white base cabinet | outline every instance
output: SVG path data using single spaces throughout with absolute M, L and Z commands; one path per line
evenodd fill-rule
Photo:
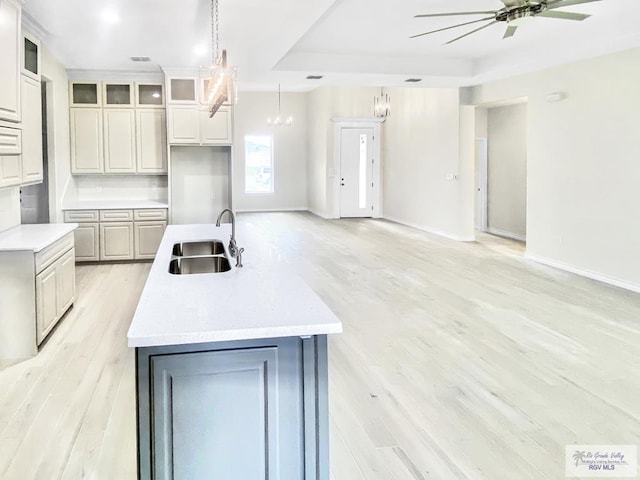
M 153 259 L 159 246 L 167 224 L 167 209 L 134 209 L 132 210 L 73 210 L 65 211 L 65 223 L 78 223 L 78 227 L 75 231 L 76 252 L 75 261 L 81 262 L 142 260 Z
M 75 258 L 73 233 L 69 233 L 37 252 L 27 250 L 15 251 L 0 251 L 0 360 L 10 360 L 25 359 L 36 355 L 39 346 L 72 305 L 76 298 L 75 281 Z

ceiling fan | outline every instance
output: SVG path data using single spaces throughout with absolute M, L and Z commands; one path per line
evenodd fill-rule
M 465 34 L 457 37 L 445 43 L 445 46 L 500 22 L 508 23 L 503 39 L 513 37 L 522 19 L 536 17 L 555 18 L 565 20 L 583 21 L 591 15 L 554 10 L 559 8 L 581 4 L 594 2 L 602 0 L 501 0 L 505 5 L 502 9 L 487 11 L 476 11 L 424 14 L 414 15 L 417 18 L 471 15 L 492 15 L 480 19 L 430 31 L 411 36 L 410 38 L 415 38 L 434 33 L 477 23 L 489 21 L 490 22 Z

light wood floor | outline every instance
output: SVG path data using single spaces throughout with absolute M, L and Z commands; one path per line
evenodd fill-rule
M 345 332 L 330 338 L 331 480 L 417 480 L 436 479 L 539 480 L 564 478 L 564 445 L 569 444 L 640 444 L 640 296 L 523 260 L 521 244 L 484 235 L 478 243 L 457 243 L 385 221 L 357 220 L 326 221 L 305 213 L 242 214 L 238 221 L 252 224 L 273 245 L 272 254 L 282 256 L 318 293 L 343 321 Z M 132 351 L 126 348 L 126 332 L 150 264 L 78 266 L 79 300 L 35 359 L 0 370 L 0 479 L 135 479 L 135 407 Z M 243 260 L 252 261 L 249 250 Z

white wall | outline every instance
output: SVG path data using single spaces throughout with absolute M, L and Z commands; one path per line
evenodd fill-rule
M 640 48 L 629 51 L 574 63 L 477 87 L 474 91 L 474 104 L 480 104 L 518 97 L 528 97 L 527 255 L 531 257 L 631 288 L 640 290 L 640 145 L 638 139 L 638 113 L 640 109 Z M 549 103 L 545 97 L 552 92 L 565 92 L 567 97 L 563 102 Z
M 168 183 L 166 175 L 153 176 L 139 175 L 125 175 L 91 176 L 74 176 L 75 189 L 69 189 L 64 202 L 120 199 L 139 200 L 144 199 L 165 201 L 168 197 Z
M 524 239 L 526 235 L 526 189 L 527 167 L 527 108 L 525 103 L 496 107 L 488 109 L 487 121 L 488 133 L 488 199 L 488 228 L 490 232 Z
M 283 117 L 293 116 L 294 121 L 292 127 L 269 127 L 266 122 L 267 117 L 274 117 L 278 111 L 278 98 L 276 92 L 242 92 L 240 100 L 234 111 L 233 184 L 233 199 L 234 209 L 239 211 L 304 210 L 307 206 L 307 94 L 299 93 L 282 93 L 281 109 Z M 245 160 L 244 139 L 245 135 L 273 135 L 273 145 L 274 165 L 273 172 L 274 194 L 245 194 Z
M 466 191 L 464 195 L 461 186 L 473 181 L 472 159 L 473 155 L 471 142 L 465 142 L 465 156 L 461 155 L 461 122 L 459 92 L 457 88 L 444 89 L 424 88 L 394 88 L 389 90 L 392 100 L 392 113 L 384 125 L 383 153 L 384 161 L 384 217 L 457 239 L 470 239 L 470 222 L 472 229 L 473 216 L 463 215 L 463 201 L 467 210 L 470 202 Z M 464 129 L 472 132 L 473 123 L 466 111 Z M 465 161 L 466 167 L 461 169 L 461 160 Z M 454 175 L 454 179 L 448 180 L 447 175 Z

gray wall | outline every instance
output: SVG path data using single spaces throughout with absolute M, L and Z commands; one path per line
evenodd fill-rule
M 492 108 L 488 109 L 488 228 L 490 232 L 511 235 L 518 237 L 526 237 L 526 200 L 527 178 L 527 104 L 512 105 Z

